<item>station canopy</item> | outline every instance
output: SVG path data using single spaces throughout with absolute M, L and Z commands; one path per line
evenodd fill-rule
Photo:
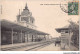
M 15 22 L 13 22 L 6 20 L 1 20 L 1 30 L 2 28 L 5 30 L 9 30 L 13 29 L 15 31 L 20 31 L 28 33 L 35 33 L 39 35 L 48 35 L 50 34 L 40 31 L 39 31 L 35 29 L 28 28 L 19 24 Z M 5 28 L 6 29 L 4 29 L 4 28 Z
M 61 28 L 56 28 L 55 30 L 60 33 L 62 29 L 63 30 L 68 30 L 69 29 L 69 25 L 68 25 L 66 26 L 65 26 Z

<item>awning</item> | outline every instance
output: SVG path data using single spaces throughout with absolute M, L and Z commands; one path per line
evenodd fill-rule
M 56 28 L 55 30 L 60 33 L 62 29 L 63 30 L 68 30 L 69 28 L 69 26 L 65 26 L 61 28 Z
M 10 30 L 13 28 L 13 30 L 17 31 L 21 31 L 22 29 L 23 32 L 30 33 L 35 33 L 39 35 L 48 35 L 50 34 L 40 31 L 34 29 L 28 28 L 19 24 L 15 22 L 13 22 L 6 20 L 1 20 L 1 29 L 4 28 Z

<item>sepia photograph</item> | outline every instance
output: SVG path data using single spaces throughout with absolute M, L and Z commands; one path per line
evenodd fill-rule
M 51 1 L 47 0 L 48 1 L 44 0 L 0 0 L 0 50 L 3 51 L 79 51 L 79 0 L 49 0 Z

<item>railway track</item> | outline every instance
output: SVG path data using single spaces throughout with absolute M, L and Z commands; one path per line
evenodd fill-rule
M 47 42 L 49 43 L 46 43 L 36 46 L 26 50 L 24 51 L 35 51 L 46 46 L 51 44 L 51 42 Z
M 45 41 L 47 42 L 42 42 L 33 44 L 25 45 L 12 47 L 5 48 L 1 48 L 2 51 L 27 51 L 35 49 L 48 45 L 52 43 L 51 41 Z

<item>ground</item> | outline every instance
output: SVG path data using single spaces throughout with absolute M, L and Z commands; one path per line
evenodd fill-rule
M 51 44 L 47 46 L 37 50 L 38 51 L 60 51 L 60 46 L 56 46 L 53 44 Z
M 69 49 L 68 48 L 64 49 L 60 49 L 62 48 L 58 45 L 56 47 L 54 43 L 51 44 L 41 48 L 35 49 L 32 51 L 69 51 Z

